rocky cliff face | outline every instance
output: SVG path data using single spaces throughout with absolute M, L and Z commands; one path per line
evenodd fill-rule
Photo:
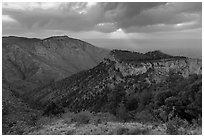
M 151 72 L 152 77 L 156 83 L 161 82 L 161 80 L 165 78 L 171 70 L 177 72 L 177 73 L 181 73 L 183 77 L 187 77 L 192 74 L 202 74 L 202 61 L 199 59 L 184 58 L 180 58 L 174 59 L 176 58 L 164 59 L 160 59 L 155 61 L 141 62 L 131 62 L 133 63 L 122 62 L 114 57 L 110 57 L 109 59 L 114 62 L 115 62 L 115 69 L 119 70 L 125 78 L 125 76 L 131 76 L 143 74 L 149 72 Z M 104 62 L 108 63 L 110 62 L 106 61 Z
M 2 53 L 3 61 L 3 80 L 12 84 L 26 89 L 28 88 L 33 89 L 41 85 L 67 77 L 82 70 L 90 69 L 99 63 L 107 55 L 109 51 L 105 49 L 98 48 L 90 44 L 80 40 L 67 37 L 68 36 L 57 36 L 44 39 L 33 39 L 18 37 L 3 37 Z

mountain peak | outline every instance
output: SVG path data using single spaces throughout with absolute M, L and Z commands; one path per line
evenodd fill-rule
M 67 35 L 64 35 L 60 36 L 53 36 L 43 39 L 45 40 L 52 39 L 63 40 L 69 38 Z

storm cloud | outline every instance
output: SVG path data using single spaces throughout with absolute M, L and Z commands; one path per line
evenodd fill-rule
M 3 33 L 15 31 L 44 30 L 67 30 L 75 32 L 86 31 L 92 31 L 92 30 L 101 32 L 110 33 L 115 31 L 121 28 L 127 33 L 132 32 L 147 32 L 164 31 L 183 30 L 201 27 L 201 19 L 202 3 L 197 2 L 193 3 L 155 3 L 147 2 L 123 3 L 93 3 L 92 4 L 86 3 L 20 3 L 3 3 Z

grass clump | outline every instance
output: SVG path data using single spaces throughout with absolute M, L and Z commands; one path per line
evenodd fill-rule
M 80 112 L 75 115 L 74 114 L 73 121 L 74 121 L 80 124 L 88 124 L 93 116 L 93 114 L 88 111 L 82 111 Z

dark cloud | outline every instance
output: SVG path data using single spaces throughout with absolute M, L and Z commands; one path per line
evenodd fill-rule
M 168 3 L 144 2 L 146 3 L 139 2 L 131 3 L 98 3 L 90 7 L 89 8 L 87 3 L 63 3 L 53 8 L 46 8 L 38 7 L 38 5 L 34 8 L 29 9 L 25 8 L 26 9 L 21 8 L 21 3 L 16 4 L 16 7 L 9 7 L 9 3 L 4 3 L 2 13 L 16 21 L 11 23 L 3 21 L 3 33 L 12 31 L 12 29 L 16 31 L 43 30 L 67 30 L 75 32 L 86 31 L 91 31 L 93 30 L 108 33 L 115 31 L 120 28 L 127 32 L 142 32 L 167 31 L 187 29 L 197 28 L 201 28 L 201 19 L 202 3 L 197 2 L 193 3 Z M 40 3 L 39 6 L 43 6 Z M 177 27 L 177 24 L 181 25 Z M 17 26 L 19 28 L 13 28 Z
M 105 4 L 105 8 L 107 10 L 105 13 L 106 17 L 111 19 L 117 22 L 118 27 L 127 30 L 131 30 L 129 29 L 135 27 L 135 32 L 136 28 L 141 27 L 141 28 L 145 27 L 149 28 L 149 26 L 151 26 L 159 24 L 165 24 L 161 28 L 164 28 L 165 25 L 174 25 L 176 24 L 195 21 L 197 24 L 193 26 L 196 26 L 202 23 L 200 23 L 201 19 L 202 3 L 195 3 L 124 3 L 112 4 L 112 6 Z M 107 5 L 108 8 L 106 8 Z
M 114 18 L 114 20 L 118 21 L 128 19 L 138 15 L 139 14 L 143 11 L 147 9 L 150 9 L 158 6 L 161 5 L 165 4 L 166 3 L 155 2 L 151 3 L 153 2 L 125 2 L 127 3 L 123 2 L 118 2 L 120 3 L 103 3 L 101 4 L 104 9 L 106 13 L 105 13 L 107 18 Z

